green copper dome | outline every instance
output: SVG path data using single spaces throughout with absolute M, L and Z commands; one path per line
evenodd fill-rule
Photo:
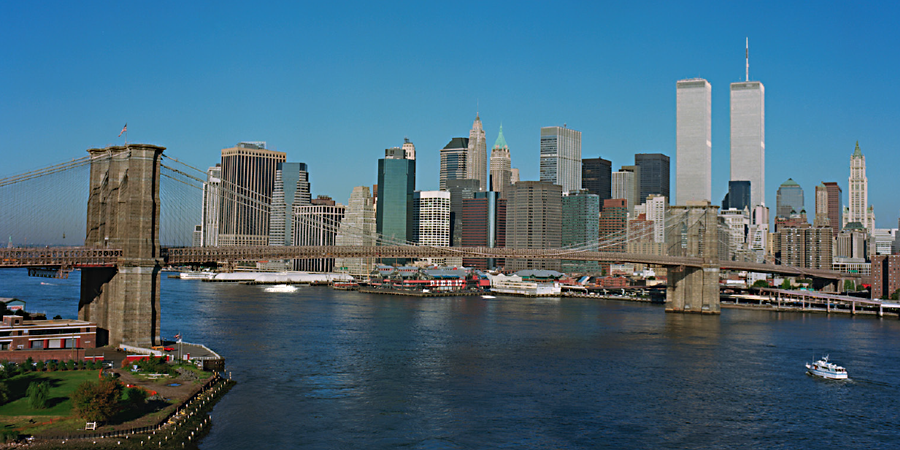
M 861 158 L 864 156 L 863 155 L 860 149 L 857 140 L 855 149 L 852 155 L 852 158 Z
M 799 186 L 799 184 L 795 182 L 795 181 L 790 178 L 788 180 L 781 184 L 782 187 L 789 186 Z
M 494 148 L 508 149 L 508 146 L 505 140 L 502 129 L 502 125 L 501 123 L 500 128 L 498 138 L 497 138 L 493 147 Z

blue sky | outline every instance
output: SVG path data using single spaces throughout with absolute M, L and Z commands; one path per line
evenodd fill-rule
M 501 124 L 522 179 L 538 179 L 539 127 L 565 124 L 583 132 L 582 156 L 611 158 L 615 168 L 632 163 L 634 152 L 662 152 L 672 157 L 674 191 L 675 129 L 675 81 L 700 75 L 713 85 L 713 202 L 721 202 L 729 176 L 729 83 L 744 79 L 744 37 L 750 37 L 750 76 L 766 86 L 766 199 L 774 215 L 776 188 L 790 176 L 804 188 L 810 217 L 814 210 L 814 186 L 822 181 L 838 181 L 846 197 L 849 159 L 857 139 L 867 159 L 870 194 L 879 227 L 896 227 L 900 201 L 894 190 L 898 160 L 895 133 L 900 116 L 898 7 L 879 3 L 822 2 L 786 5 L 782 2 L 554 2 L 491 3 L 487 2 L 301 2 L 219 2 L 3 2 L 0 8 L 0 140 L 4 155 L 0 178 L 85 155 L 85 149 L 125 142 L 116 136 L 127 121 L 130 141 L 165 145 L 168 154 L 202 169 L 218 162 L 220 150 L 245 140 L 264 140 L 291 160 L 309 163 L 313 193 L 329 195 L 345 204 L 353 186 L 375 184 L 377 163 L 386 147 L 399 146 L 407 136 L 417 145 L 418 189 L 438 188 L 439 150 L 454 136 L 466 136 L 478 109 L 491 145 Z

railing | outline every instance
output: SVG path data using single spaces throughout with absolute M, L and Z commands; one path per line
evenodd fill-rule
M 87 247 L 45 247 L 43 248 L 12 248 L 0 249 L 0 267 L 49 267 L 53 266 L 72 267 L 114 267 L 123 255 L 122 249 L 102 249 Z

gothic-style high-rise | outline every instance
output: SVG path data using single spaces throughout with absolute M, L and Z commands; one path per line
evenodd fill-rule
M 865 157 L 862 153 L 860 149 L 857 141 L 855 149 L 851 157 L 849 184 L 848 187 L 848 196 L 849 206 L 845 208 L 843 216 L 843 225 L 845 228 L 848 223 L 857 222 L 867 229 L 869 234 L 873 233 L 875 225 L 874 209 L 868 205 L 866 167 Z
M 491 152 L 490 165 L 491 187 L 492 191 L 501 193 L 501 197 L 505 197 L 504 193 L 511 182 L 511 158 L 509 148 L 505 140 L 503 133 L 502 125 L 501 124 L 499 134 Z
M 487 155 L 485 134 L 480 117 L 477 113 L 476 118 L 470 132 L 466 162 L 468 179 L 478 179 L 480 183 L 480 190 L 487 190 L 489 186 L 488 182 L 487 163 Z

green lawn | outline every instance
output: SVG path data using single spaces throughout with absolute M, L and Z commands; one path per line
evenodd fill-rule
M 15 376 L 6 380 L 10 395 L 10 402 L 0 407 L 0 416 L 67 416 L 71 414 L 71 402 L 68 396 L 84 381 L 98 381 L 99 370 L 78 370 L 76 371 L 38 372 L 31 372 Z M 50 387 L 49 391 L 48 408 L 44 409 L 33 409 L 28 406 L 28 399 L 24 396 L 30 382 L 45 381 L 49 382 Z

